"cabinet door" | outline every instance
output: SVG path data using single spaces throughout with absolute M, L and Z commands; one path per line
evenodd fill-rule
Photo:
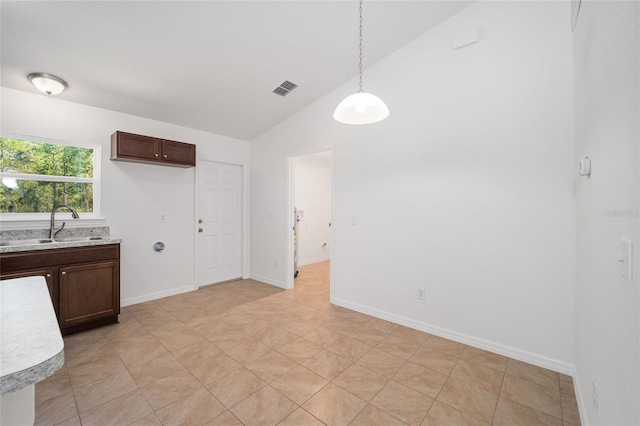
M 139 135 L 121 132 L 117 132 L 116 141 L 116 149 L 115 158 L 122 159 L 138 159 L 158 161 L 160 158 L 160 139 Z
M 191 144 L 167 140 L 162 140 L 162 160 L 166 162 L 176 163 L 195 166 L 195 145 Z
M 61 267 L 59 274 L 60 310 L 60 324 L 62 328 L 116 315 L 119 313 L 119 271 L 118 263 L 114 261 L 73 266 Z
M 55 311 L 57 312 L 57 293 L 54 288 L 54 284 L 53 280 L 54 272 L 52 269 L 41 269 L 43 270 L 26 271 L 10 273 L 4 273 L 0 276 L 0 280 L 19 278 L 29 277 L 36 276 L 41 276 L 45 278 L 48 288 L 52 302 L 54 306 Z

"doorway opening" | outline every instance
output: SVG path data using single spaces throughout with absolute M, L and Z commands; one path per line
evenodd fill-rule
M 287 266 L 285 283 L 287 288 L 293 288 L 301 267 L 330 260 L 332 235 L 331 226 L 332 200 L 332 159 L 331 150 L 311 154 L 293 157 L 289 157 L 288 167 L 289 183 L 289 225 L 287 229 L 287 249 Z

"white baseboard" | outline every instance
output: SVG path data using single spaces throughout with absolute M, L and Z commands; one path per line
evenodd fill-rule
M 279 281 L 255 274 L 251 274 L 251 279 L 265 283 L 271 285 L 284 289 L 286 288 L 284 283 Z
M 578 408 L 580 417 L 580 422 L 582 426 L 589 426 L 589 424 L 587 412 L 586 405 L 582 391 L 582 389 L 579 378 L 577 372 L 573 377 L 575 394 Z
M 311 264 L 322 262 L 330 260 L 330 256 L 324 256 L 322 257 L 313 259 L 305 260 L 300 260 L 298 264 L 298 266 L 305 266 Z
M 411 319 L 341 299 L 331 298 L 331 303 L 336 305 L 398 324 L 422 331 L 471 346 L 482 349 L 537 366 L 572 376 L 575 374 L 575 366 L 568 363 L 543 356 L 534 353 L 476 337 Z
M 186 286 L 174 289 L 145 295 L 121 300 L 121 307 L 124 307 L 136 304 L 154 300 L 198 290 L 198 286 Z M 281 288 L 285 288 L 283 283 L 264 277 L 253 274 L 249 278 Z
M 186 286 L 178 288 L 169 290 L 145 295 L 121 300 L 121 306 L 124 307 L 136 304 L 159 299 L 179 294 L 181 294 L 197 290 L 199 287 L 191 286 Z

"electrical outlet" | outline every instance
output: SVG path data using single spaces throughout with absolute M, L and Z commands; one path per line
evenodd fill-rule
M 166 215 L 164 214 L 160 214 L 160 223 L 162 223 L 166 222 Z
M 425 300 L 425 289 L 423 288 L 417 288 L 417 299 L 421 300 Z
M 596 411 L 597 413 L 598 409 L 598 384 L 595 378 L 593 378 L 592 381 L 592 394 L 593 404 Z

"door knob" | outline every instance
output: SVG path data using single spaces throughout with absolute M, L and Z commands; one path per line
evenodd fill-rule
M 198 232 L 201 233 L 203 232 L 203 229 L 202 228 L 198 228 Z
M 199 224 L 203 223 L 203 221 L 204 220 L 200 219 L 198 221 Z

